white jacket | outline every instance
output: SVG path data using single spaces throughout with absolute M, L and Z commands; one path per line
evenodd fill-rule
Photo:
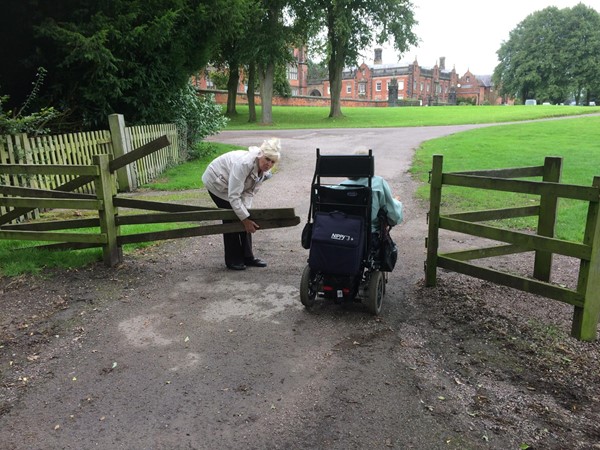
M 231 204 L 233 210 L 239 219 L 243 220 L 250 216 L 248 210 L 251 206 L 253 197 L 266 177 L 264 173 L 259 175 L 258 159 L 260 148 L 250 146 L 248 150 L 237 150 L 226 153 L 213 160 L 206 169 L 202 177 L 205 187 L 213 194 Z

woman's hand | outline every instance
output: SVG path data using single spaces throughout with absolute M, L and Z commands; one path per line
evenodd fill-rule
M 253 233 L 257 231 L 260 227 L 253 221 L 249 218 L 247 218 L 241 221 L 244 226 L 246 232 L 249 233 Z

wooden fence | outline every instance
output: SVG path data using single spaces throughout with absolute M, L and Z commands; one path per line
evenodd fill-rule
M 427 242 L 426 286 L 435 286 L 437 266 L 443 268 L 563 302 L 574 306 L 574 311 L 571 334 L 581 340 L 596 340 L 600 308 L 600 223 L 598 219 L 600 195 L 600 177 L 594 177 L 592 187 L 560 184 L 562 159 L 558 158 L 546 158 L 544 166 L 454 173 L 442 172 L 443 160 L 442 155 L 434 155 L 431 173 L 429 227 Z M 441 215 L 442 189 L 444 185 L 540 195 L 540 204 L 532 206 L 469 212 L 447 215 Z M 554 238 L 558 198 L 567 198 L 589 202 L 584 238 L 582 243 L 561 240 Z M 474 259 L 506 255 L 529 251 L 535 252 L 533 278 L 518 276 L 467 262 Z M 439 228 L 472 235 L 509 244 L 448 253 L 438 253 L 439 243 Z M 552 254 L 563 255 L 579 259 L 580 267 L 577 288 L 573 290 L 551 283 Z M 511 230 L 475 223 L 480 222 L 527 216 L 538 216 L 537 234 Z M 518 178 L 542 177 L 542 181 L 518 180 Z
M 167 168 L 181 162 L 184 151 L 180 145 L 177 128 L 174 124 L 166 124 L 125 127 L 122 115 L 113 114 L 109 118 L 110 130 L 30 137 L 25 134 L 0 136 L 0 164 L 70 165 L 91 165 L 95 155 L 107 154 L 113 157 L 119 157 L 165 134 L 171 142 L 168 146 L 153 154 L 121 169 L 116 180 L 118 191 L 130 191 L 153 180 Z M 0 185 L 7 186 L 51 190 L 75 178 L 77 173 L 46 173 L 5 174 L 0 177 Z M 92 182 L 78 188 L 76 192 L 92 194 L 95 188 Z M 39 211 L 33 210 L 24 216 L 28 219 L 38 217 Z M 0 214 L 7 213 L 6 207 L 0 205 Z M 0 195 L 6 194 L 0 190 Z
M 31 176 L 66 176 L 71 180 L 53 189 L 43 189 L 25 188 L 0 185 L 6 195 L 0 198 L 0 206 L 11 209 L 0 217 L 0 239 L 56 242 L 39 246 L 44 249 L 53 250 L 78 249 L 102 247 L 104 264 L 112 267 L 122 261 L 122 245 L 133 243 L 244 231 L 243 226 L 232 210 L 122 198 L 116 195 L 116 174 L 121 169 L 168 146 L 170 142 L 165 135 L 113 160 L 107 154 L 95 155 L 91 165 L 31 164 L 0 164 L 0 175 L 12 177 L 24 174 Z M 67 220 L 47 221 L 36 221 L 7 225 L 14 219 L 33 210 L 55 208 L 98 211 L 98 217 Z M 296 226 L 301 221 L 295 214 L 293 208 L 274 209 L 251 210 L 252 216 L 262 229 Z M 183 228 L 123 235 L 122 228 L 128 225 L 174 222 L 211 222 L 231 219 L 233 223 L 201 223 L 194 226 L 186 224 Z M 158 212 L 126 215 L 119 214 L 119 207 Z M 76 190 L 90 183 L 94 184 L 94 194 L 80 193 Z M 96 229 L 100 231 L 77 232 L 83 228 Z
M 169 139 L 170 144 L 164 148 L 130 164 L 117 173 L 118 186 L 120 191 L 127 191 L 134 190 L 141 185 L 148 183 L 160 175 L 166 169 L 183 161 L 188 150 L 183 148 L 184 143 L 180 142 L 177 127 L 173 124 L 147 125 L 141 126 L 125 127 L 123 115 L 112 114 L 109 118 L 109 126 L 112 139 L 112 154 L 116 157 L 123 155 L 164 135 Z

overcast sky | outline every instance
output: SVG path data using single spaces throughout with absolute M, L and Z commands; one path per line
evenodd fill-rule
M 442 55 L 446 57 L 446 69 L 450 70 L 455 67 L 460 76 L 469 69 L 474 75 L 491 75 L 498 62 L 496 52 L 504 41 L 508 40 L 510 32 L 530 14 L 550 6 L 555 6 L 561 9 L 581 3 L 600 12 L 600 0 L 506 0 L 499 2 L 480 0 L 465 0 L 458 2 L 443 0 L 412 0 L 415 10 L 415 17 L 419 23 L 414 29 L 421 42 L 417 48 L 412 48 L 399 58 L 391 46 L 383 46 L 383 63 L 410 63 L 416 59 L 422 67 L 433 67 Z M 373 64 L 373 53 L 365 55 L 365 63 Z

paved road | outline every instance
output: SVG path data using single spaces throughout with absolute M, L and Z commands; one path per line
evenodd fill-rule
M 300 306 L 298 287 L 308 253 L 299 246 L 300 227 L 259 232 L 254 238 L 257 255 L 269 261 L 269 268 L 234 272 L 224 269 L 220 236 L 213 236 L 175 241 L 127 261 L 118 270 L 89 274 L 89 278 L 110 277 L 112 282 L 90 286 L 85 304 L 72 304 L 64 316 L 65 335 L 42 357 L 44 370 L 18 407 L 0 418 L 0 448 L 5 449 L 345 449 L 424 449 L 479 448 L 483 431 L 472 428 L 457 395 L 447 395 L 458 386 L 426 348 L 421 328 L 424 312 L 413 292 L 423 276 L 425 225 L 425 211 L 411 198 L 416 186 L 407 172 L 415 148 L 423 141 L 479 126 L 448 127 L 225 132 L 212 140 L 247 145 L 260 144 L 265 137 L 279 136 L 284 146 L 280 169 L 258 194 L 254 207 L 293 206 L 301 217 L 306 217 L 316 147 L 325 152 L 351 152 L 358 148 L 373 148 L 377 173 L 387 178 L 406 205 L 406 222 L 392 231 L 401 248 L 399 265 L 390 277 L 382 316 L 374 319 L 359 304 L 347 308 L 326 304 L 309 314 Z M 507 448 L 513 437 L 500 435 L 486 444 L 486 448 Z M 442 406 L 430 407 L 442 394 L 449 399 Z M 210 205 L 210 199 L 198 196 L 200 201 Z M 74 338 L 73 328 L 82 328 Z

